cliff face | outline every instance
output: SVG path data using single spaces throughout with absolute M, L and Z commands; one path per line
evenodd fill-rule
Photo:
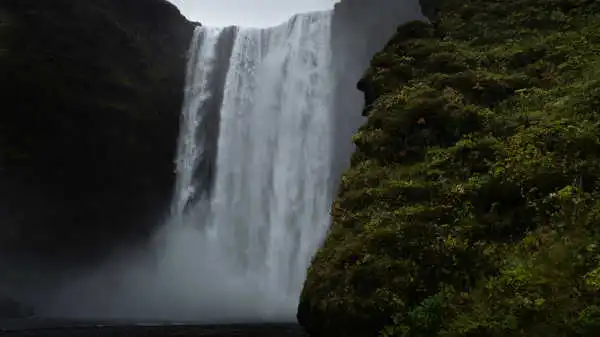
M 2 100 L 0 115 L 0 242 L 2 249 L 57 253 L 70 250 L 89 251 L 112 244 L 128 235 L 140 236 L 164 209 L 170 196 L 173 179 L 173 161 L 185 72 L 186 53 L 194 25 L 187 21 L 174 6 L 164 0 L 102 0 L 76 1 L 6 0 L 0 6 L 0 93 Z
M 333 89 L 334 110 L 333 115 L 336 122 L 332 131 L 333 139 L 333 176 L 338 177 L 348 168 L 350 155 L 353 151 L 352 136 L 365 121 L 365 117 L 361 115 L 363 94 L 356 89 L 356 82 L 362 77 L 374 54 L 382 49 L 395 32 L 398 25 L 405 22 L 422 18 L 417 0 L 372 0 L 368 1 L 358 0 L 344 0 L 335 4 L 332 21 L 331 42 L 333 65 L 333 72 L 336 79 L 336 85 Z M 339 180 L 334 180 L 335 187 L 339 185 Z
M 413 22 L 400 27 L 395 37 L 372 60 L 371 67 L 358 86 L 366 92 L 368 121 L 354 137 L 357 150 L 352 158 L 351 168 L 344 176 L 332 212 L 334 221 L 327 239 L 311 264 L 299 305 L 298 319 L 313 336 L 572 336 L 593 336 L 600 325 L 600 254 L 598 250 L 600 211 L 600 118 L 600 2 L 593 0 L 448 0 L 423 2 L 423 11 L 434 23 Z

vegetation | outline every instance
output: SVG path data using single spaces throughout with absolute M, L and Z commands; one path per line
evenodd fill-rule
M 324 245 L 313 259 L 299 304 L 298 319 L 313 336 L 400 336 L 404 337 L 457 336 L 596 336 L 600 324 L 600 0 L 444 0 L 432 25 L 416 21 L 402 26 L 384 50 L 376 55 L 360 86 L 374 97 L 368 104 L 369 120 L 354 137 L 357 149 L 333 207 L 333 225 Z
M 186 53 L 193 31 L 193 24 L 185 19 L 174 6 L 165 0 L 52 0 L 5 0 L 0 6 L 0 91 L 3 95 L 0 116 L 0 200 L 10 199 L 8 215 L 0 208 L 0 248 L 12 247 L 43 250 L 54 253 L 66 249 L 87 250 L 96 245 L 102 246 L 129 233 L 139 234 L 149 225 L 140 218 L 140 214 L 155 215 L 170 196 L 173 173 L 173 161 L 185 71 Z

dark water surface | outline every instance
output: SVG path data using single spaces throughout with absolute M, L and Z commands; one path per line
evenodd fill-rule
M 210 337 L 242 336 L 255 337 L 306 337 L 299 325 L 292 323 L 264 323 L 242 324 L 202 325 L 190 323 L 158 322 L 127 322 L 77 321 L 50 319 L 14 319 L 14 320 L 0 320 L 0 336 L 18 336 L 69 337 L 73 336 L 82 337 L 92 336 L 97 337 L 107 336 L 111 337 L 134 336 L 155 337 L 166 336 L 191 337 L 195 336 Z

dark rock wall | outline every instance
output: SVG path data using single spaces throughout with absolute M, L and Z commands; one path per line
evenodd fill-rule
M 349 159 L 353 150 L 352 136 L 358 127 L 367 120 L 360 114 L 364 104 L 364 95 L 356 88 L 356 84 L 368 67 L 374 54 L 382 49 L 395 32 L 398 26 L 410 20 L 422 19 L 419 4 L 416 0 L 405 0 L 401 1 L 391 0 L 344 0 L 335 4 L 332 26 L 332 38 L 333 64 L 336 81 L 336 85 L 334 89 L 334 128 L 332 132 L 334 136 L 333 165 L 334 186 L 338 185 L 340 173 L 344 171 L 349 165 Z
M 4 0 L 0 5 L 0 175 L 0 245 L 2 249 L 34 251 L 50 254 L 73 251 L 89 252 L 115 244 L 118 238 L 137 237 L 148 230 L 163 210 L 170 197 L 174 175 L 173 161 L 185 72 L 186 55 L 194 24 L 186 20 L 173 5 L 165 0 Z

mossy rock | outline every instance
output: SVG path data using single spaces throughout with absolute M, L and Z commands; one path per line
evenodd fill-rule
M 593 336 L 600 321 L 597 280 L 600 253 L 597 248 L 600 186 L 600 80 L 600 0 L 449 1 L 439 2 L 434 24 L 412 23 L 400 28 L 385 49 L 375 56 L 359 87 L 364 91 L 369 89 L 368 122 L 355 134 L 356 151 L 333 206 L 333 223 L 327 238 L 311 263 L 300 301 L 297 319 L 314 336 Z

